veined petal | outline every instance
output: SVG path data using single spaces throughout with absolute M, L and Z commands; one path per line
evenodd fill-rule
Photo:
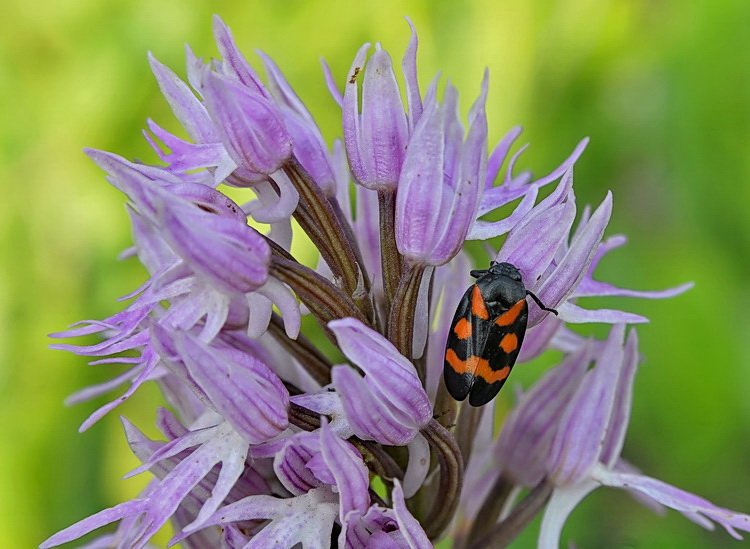
M 160 220 L 165 230 L 165 235 L 173 248 L 196 272 L 205 277 L 218 287 L 230 292 L 245 293 L 258 289 L 266 282 L 268 274 L 267 267 L 270 260 L 270 248 L 261 235 L 244 223 L 237 220 L 206 213 L 199 210 L 174 203 L 169 204 L 163 203 L 160 208 Z
M 231 32 L 229 28 L 218 15 L 213 15 L 213 30 L 215 39 L 222 58 L 222 68 L 226 74 L 231 75 L 249 89 L 260 94 L 268 99 L 271 99 L 270 95 L 265 87 L 256 71 L 252 68 L 237 47 Z
M 559 427 L 553 440 L 548 462 L 548 469 L 551 481 L 558 486 L 570 485 L 582 481 L 600 457 L 610 421 L 612 416 L 618 384 L 623 366 L 624 353 L 623 348 L 624 325 L 618 324 L 613 327 L 594 368 L 588 372 L 559 420 Z
M 642 475 L 615 472 L 601 465 L 592 470 L 592 478 L 604 485 L 637 490 L 666 506 L 688 515 L 693 515 L 699 518 L 707 518 L 721 525 L 734 539 L 743 539 L 737 530 L 750 532 L 750 516 L 719 507 L 700 497 L 653 478 Z M 707 528 L 705 522 L 697 522 Z
M 445 144 L 443 123 L 445 115 L 434 100 L 428 103 L 412 136 L 401 173 L 396 201 L 396 240 L 399 251 L 405 256 L 417 260 L 427 260 L 431 251 L 432 238 L 438 233 L 438 224 L 442 227 L 446 222 L 443 206 L 444 200 L 443 195 L 452 191 L 443 181 Z
M 359 74 L 364 66 L 367 54 L 372 44 L 366 42 L 358 51 L 347 74 L 347 80 L 345 86 L 342 105 L 342 123 L 345 147 L 350 168 L 353 173 L 366 174 L 367 160 L 360 148 L 360 144 L 362 137 L 362 130 L 359 110 Z
M 380 399 L 370 389 L 366 382 L 348 366 L 344 365 L 333 366 L 331 373 L 333 383 L 341 397 L 341 402 L 349 424 L 356 435 L 367 440 L 373 440 L 388 445 L 405 445 L 417 435 L 418 427 L 412 424 L 405 424 L 395 418 L 391 407 Z
M 148 57 L 150 65 L 162 93 L 172 109 L 175 116 L 195 142 L 201 144 L 218 142 L 218 137 L 215 131 L 214 126 L 203 104 L 183 81 L 170 69 L 161 63 L 149 52 Z
M 546 464 L 561 416 L 578 388 L 592 357 L 592 344 L 588 340 L 574 352 L 568 355 L 561 364 L 545 373 L 519 400 L 506 420 L 496 444 L 494 461 L 501 464 L 505 472 L 517 484 L 530 488 L 538 484 L 547 473 Z
M 274 456 L 273 466 L 276 476 L 283 486 L 293 495 L 301 495 L 312 489 L 322 485 L 323 481 L 314 474 L 306 464 L 320 451 L 319 437 L 312 433 L 299 433 L 289 438 L 283 449 Z
M 537 211 L 531 209 L 529 221 L 519 223 L 515 228 L 511 230 L 496 258 L 497 262 L 508 262 L 516 266 L 522 274 L 525 283 L 528 288 L 534 288 L 536 282 L 548 268 L 558 248 L 567 237 L 575 217 L 576 210 L 574 202 L 569 201 L 546 210 Z M 547 303 L 537 290 L 536 292 L 547 306 L 553 307 L 555 305 Z
M 271 439 L 283 431 L 287 426 L 288 392 L 276 375 L 266 366 L 252 356 L 237 350 L 226 350 L 210 347 L 186 333 L 176 332 L 174 336 L 177 351 L 184 362 L 191 376 L 211 400 L 218 411 L 244 436 L 253 444 L 258 444 Z
M 369 482 L 368 471 L 363 462 L 361 454 L 349 443 L 337 437 L 325 420 L 321 426 L 319 437 L 320 441 L 321 456 L 332 476 L 340 497 L 340 520 L 344 523 L 346 516 L 352 511 L 357 511 L 365 513 L 370 504 L 370 497 L 368 492 Z
M 394 487 L 392 493 L 393 503 L 393 507 L 399 527 L 399 531 L 404 537 L 407 542 L 410 549 L 429 549 L 433 547 L 419 522 L 414 518 L 408 510 L 405 503 L 403 490 L 398 480 L 394 478 Z
M 270 174 L 276 171 L 292 154 L 292 139 L 286 128 L 278 108 L 271 100 L 263 96 L 258 92 L 252 93 L 246 88 L 227 78 L 209 71 L 205 77 L 204 88 L 205 101 L 209 113 L 216 126 L 217 132 L 232 159 L 239 165 L 256 173 Z
M 599 459 L 607 467 L 614 468 L 620 457 L 629 421 L 632 402 L 633 385 L 639 361 L 638 340 L 635 329 L 631 329 L 627 339 L 624 352 L 623 365 L 620 375 L 611 417 L 603 449 Z
M 577 231 L 568 251 L 556 268 L 553 276 L 546 279 L 536 291 L 537 296 L 549 307 L 555 307 L 561 304 L 572 293 L 583 278 L 589 267 L 600 242 L 612 212 L 612 195 L 609 191 L 603 202 L 595 211 L 582 230 Z M 529 323 L 533 326 L 536 309 L 532 309 L 529 314 Z M 541 316 L 537 311 L 536 316 Z
M 570 323 L 589 323 L 593 322 L 613 324 L 631 324 L 646 323 L 650 321 L 647 318 L 637 314 L 617 310 L 603 309 L 591 310 L 582 308 L 568 301 L 557 307 L 560 319 Z
M 417 429 L 427 423 L 433 417 L 430 403 L 413 366 L 410 361 L 401 355 L 391 343 L 378 333 L 366 327 L 358 320 L 348 318 L 329 322 L 328 326 L 336 335 L 339 346 L 344 354 L 364 371 L 366 384 L 377 398 L 388 405 L 392 414 L 406 425 Z M 336 384 L 340 393 L 342 387 Z
M 364 173 L 353 172 L 357 180 L 366 187 L 374 189 L 393 189 L 398 182 L 409 136 L 407 119 L 390 58 L 386 51 L 376 44 L 376 50 L 368 61 L 365 70 L 362 88 L 362 108 L 358 148 L 363 161 Z

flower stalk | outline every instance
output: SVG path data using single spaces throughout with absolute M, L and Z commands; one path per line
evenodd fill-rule
M 351 230 L 345 230 L 340 216 L 336 212 L 323 192 L 296 158 L 292 156 L 284 166 L 284 171 L 299 194 L 299 204 L 293 215 L 313 242 L 330 268 L 336 281 L 340 281 L 341 286 L 350 298 L 354 300 L 359 310 L 366 319 L 373 320 L 373 309 L 367 293 L 365 271 L 359 263 L 355 249 L 356 243 L 348 239 L 346 234 L 351 234 Z

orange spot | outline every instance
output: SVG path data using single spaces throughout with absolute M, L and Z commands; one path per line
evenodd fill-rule
M 489 320 L 489 314 L 486 308 L 484 300 L 480 290 L 478 286 L 474 285 L 472 296 L 472 308 L 471 310 L 472 314 L 483 320 Z
M 455 325 L 454 332 L 460 340 L 467 339 L 471 336 L 472 332 L 472 326 L 470 322 L 465 318 L 461 318 Z
M 515 322 L 526 303 L 525 299 L 521 299 L 515 304 L 507 311 L 498 317 L 495 322 L 499 326 L 508 326 Z
M 507 354 L 508 354 L 517 349 L 518 345 L 518 339 L 515 333 L 507 333 L 503 338 L 500 343 L 499 347 Z
M 446 360 L 451 367 L 459 374 L 463 374 L 468 373 L 481 378 L 489 384 L 505 380 L 508 376 L 511 368 L 507 366 L 499 370 L 493 370 L 490 366 L 488 360 L 473 355 L 466 360 L 461 360 L 451 348 L 446 351 Z

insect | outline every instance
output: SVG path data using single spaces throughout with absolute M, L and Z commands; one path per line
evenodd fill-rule
M 510 263 L 491 261 L 489 269 L 472 270 L 470 275 L 478 280 L 464 293 L 458 306 L 447 338 L 444 368 L 444 377 L 447 389 L 453 398 L 462 402 L 468 396 L 471 406 L 481 406 L 492 400 L 500 390 L 508 376 L 518 356 L 527 326 L 528 312 L 527 295 L 531 296 L 541 309 L 557 314 L 556 310 L 543 305 L 537 296 L 525 288 L 519 270 Z

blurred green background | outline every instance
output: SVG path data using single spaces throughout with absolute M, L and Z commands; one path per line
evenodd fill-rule
M 359 45 L 379 40 L 399 60 L 408 39 L 407 14 L 415 21 L 421 39 L 418 61 L 423 87 L 439 69 L 460 88 L 464 113 L 476 95 L 484 66 L 492 71 L 488 112 L 492 142 L 517 123 L 526 126 L 522 141 L 532 143 L 519 165 L 541 174 L 555 167 L 584 135 L 592 140 L 575 173 L 578 200 L 597 204 L 611 188 L 616 204 L 608 234 L 626 233 L 631 243 L 603 262 L 598 277 L 631 288 L 659 289 L 693 279 L 696 289 L 670 301 L 617 300 L 605 304 L 647 315 L 653 322 L 639 328 L 645 360 L 637 379 L 632 422 L 624 455 L 648 473 L 732 509 L 750 512 L 750 338 L 748 333 L 750 264 L 750 4 L 746 0 L 703 2 L 641 0 L 336 2 L 312 1 L 239 2 L 114 0 L 65 2 L 5 0 L 0 11 L 0 179 L 4 186 L 0 203 L 0 311 L 0 412 L 3 441 L 0 462 L 0 548 L 33 547 L 56 530 L 137 493 L 146 479 L 117 480 L 136 464 L 126 448 L 116 413 L 82 435 L 75 434 L 79 424 L 101 401 L 64 409 L 62 399 L 79 387 L 106 379 L 107 371 L 86 366 L 85 359 L 47 349 L 46 335 L 82 318 L 104 318 L 120 309 L 115 299 L 140 285 L 145 273 L 133 262 L 117 262 L 116 256 L 131 240 L 122 198 L 80 151 L 86 145 L 149 161 L 155 161 L 140 133 L 148 116 L 174 130 L 175 123 L 148 69 L 147 50 L 184 75 L 183 43 L 189 42 L 200 56 L 217 55 L 211 36 L 211 14 L 221 14 L 250 59 L 254 48 L 262 48 L 276 60 L 320 122 L 329 140 L 338 134 L 339 112 L 325 91 L 318 60 L 323 55 L 341 82 Z M 738 547 L 725 532 L 707 532 L 673 512 L 658 518 L 622 493 L 604 489 L 595 492 L 573 514 L 563 534 L 581 547 Z M 119 410 L 151 433 L 157 391 L 148 387 Z M 529 381 L 540 375 L 532 364 L 516 380 Z M 516 547 L 534 547 L 534 532 L 517 541 Z

